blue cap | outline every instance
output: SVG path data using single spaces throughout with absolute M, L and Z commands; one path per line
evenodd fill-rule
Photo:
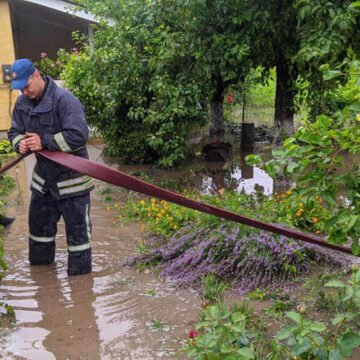
M 22 90 L 26 85 L 30 76 L 34 73 L 35 69 L 35 68 L 31 60 L 27 59 L 19 59 L 14 62 L 14 63 L 11 68 L 11 80 L 12 78 L 11 90 L 15 89 Z

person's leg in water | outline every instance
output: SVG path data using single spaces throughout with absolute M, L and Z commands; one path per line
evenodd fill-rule
M 68 275 L 76 275 L 85 274 L 91 272 L 92 268 L 91 239 L 91 233 L 92 225 L 90 219 L 90 194 L 86 194 L 84 195 L 62 200 L 59 201 L 62 215 L 64 219 L 66 231 L 68 254 Z
M 55 238 L 57 231 L 57 224 L 61 216 L 60 210 L 57 202 L 49 192 L 44 195 L 41 195 L 33 191 L 32 193 L 29 211 L 29 260 L 32 265 L 44 265 L 52 263 L 55 257 Z

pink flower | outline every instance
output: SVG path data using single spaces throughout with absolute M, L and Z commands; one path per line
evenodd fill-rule
M 233 100 L 232 96 L 228 96 L 227 99 L 229 102 L 233 102 Z
M 58 67 L 61 63 L 62 62 L 58 60 L 57 62 L 56 60 L 56 64 Z
M 45 58 L 47 55 L 47 53 L 45 52 L 41 52 L 40 55 L 41 58 Z
M 189 334 L 189 337 L 190 339 L 194 339 L 198 334 L 198 332 L 194 330 L 191 330 Z
M 55 67 L 55 64 L 53 63 L 51 63 L 51 67 Z
M 204 308 L 209 305 L 208 301 L 205 299 L 203 299 L 201 303 L 201 307 Z
M 75 47 L 73 48 L 72 49 L 73 54 L 78 55 L 79 53 L 78 48 Z

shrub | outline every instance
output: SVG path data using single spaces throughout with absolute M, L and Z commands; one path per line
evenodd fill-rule
M 202 321 L 198 323 L 195 330 L 190 331 L 186 346 L 181 351 L 187 351 L 188 358 L 194 358 L 199 360 L 214 359 L 241 360 L 254 359 L 254 353 L 250 346 L 253 336 L 247 328 L 247 317 L 240 306 L 234 303 L 231 310 L 224 303 L 219 303 L 205 307 L 201 316 Z
M 352 240 L 352 252 L 356 255 L 360 254 L 359 238 L 360 234 L 360 201 L 359 188 L 360 168 L 356 162 L 346 168 L 347 159 L 346 154 L 356 154 L 360 152 L 359 140 L 360 128 L 360 115 L 355 115 L 350 107 L 332 118 L 322 115 L 318 116 L 315 122 L 305 121 L 302 127 L 295 133 L 294 137 L 285 140 L 282 148 L 273 150 L 274 159 L 263 163 L 263 168 L 273 177 L 279 176 L 281 168 L 285 175 L 292 175 L 296 181 L 296 188 L 292 189 L 292 196 L 286 212 L 292 219 L 296 218 L 297 212 L 301 212 L 298 199 L 316 212 L 307 212 L 313 219 L 312 223 L 317 223 L 322 216 L 323 220 L 322 227 L 318 230 L 324 230 L 328 235 L 328 242 L 346 244 Z M 262 162 L 259 156 L 252 155 L 247 157 L 249 164 L 258 164 Z M 357 109 L 358 104 L 354 104 L 352 108 Z
M 186 77 L 188 73 L 180 70 L 191 66 L 189 59 L 185 60 L 184 49 L 178 44 L 176 36 L 164 25 L 161 10 L 155 2 L 139 2 L 124 6 L 124 15 L 114 27 L 99 29 L 95 35 L 95 52 L 86 47 L 78 58 L 72 57 L 65 70 L 63 76 L 69 89 L 78 97 L 85 106 L 88 122 L 100 131 L 108 145 L 109 154 L 118 157 L 125 163 L 137 163 L 156 162 L 163 167 L 174 167 L 184 160 L 187 152 L 187 137 L 191 129 L 204 123 L 207 113 L 197 107 L 202 95 L 198 79 Z
M 77 48 L 73 48 L 69 53 L 64 49 L 59 49 L 57 53 L 57 59 L 52 59 L 48 57 L 46 52 L 40 52 L 40 60 L 34 62 L 35 67 L 37 68 L 42 75 L 48 76 L 54 79 L 60 79 L 60 74 L 64 69 L 69 59 L 70 54 L 78 55 L 79 52 Z

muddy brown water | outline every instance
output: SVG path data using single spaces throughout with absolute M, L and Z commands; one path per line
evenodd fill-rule
M 122 266 L 123 260 L 136 254 L 136 247 L 141 231 L 141 224 L 129 223 L 121 226 L 113 221 L 117 213 L 106 210 L 107 204 L 102 201 L 99 191 L 104 185 L 99 183 L 92 193 L 91 217 L 93 224 L 93 273 L 81 276 L 67 277 L 67 255 L 64 223 L 60 222 L 58 228 L 56 262 L 50 266 L 31 267 L 28 261 L 28 237 L 27 216 L 30 193 L 28 189 L 35 156 L 31 156 L 10 171 L 17 185 L 11 196 L 7 215 L 16 215 L 16 220 L 3 233 L 5 260 L 9 266 L 0 288 L 0 300 L 14 307 L 17 323 L 0 326 L 0 359 L 32 359 L 36 360 L 59 359 L 115 359 L 128 360 L 185 359 L 185 355 L 175 356 L 176 351 L 180 348 L 197 322 L 200 309 L 200 299 L 198 293 L 190 289 L 179 288 L 176 284 L 160 278 L 150 272 L 138 272 L 135 268 Z M 231 168 L 222 163 L 203 164 L 171 173 L 170 180 L 185 178 L 191 186 L 209 194 L 215 186 L 250 193 L 258 186 L 265 193 L 280 192 L 291 186 L 287 179 L 274 181 L 261 170 L 247 166 L 244 161 L 244 154 L 240 154 L 237 164 Z M 165 178 L 164 173 L 149 166 L 121 167 L 123 171 L 150 174 L 152 178 Z M 89 146 L 90 158 L 103 164 L 102 145 Z M 360 354 L 358 350 L 352 359 L 360 359 Z M 117 163 L 111 166 L 118 168 Z
M 0 328 L 0 359 L 31 359 L 35 360 L 70 359 L 119 359 L 126 360 L 175 359 L 175 353 L 180 347 L 197 321 L 200 302 L 198 294 L 190 289 L 183 289 L 150 273 L 137 272 L 135 268 L 122 266 L 122 260 L 136 254 L 136 243 L 141 230 L 139 224 L 128 224 L 120 226 L 112 221 L 111 215 L 94 190 L 92 194 L 91 218 L 93 223 L 93 274 L 71 277 L 67 276 L 67 256 L 64 223 L 60 221 L 56 241 L 56 262 L 48 266 L 30 266 L 28 260 L 28 238 L 27 215 L 29 199 L 28 181 L 34 161 L 33 156 L 10 171 L 17 181 L 17 187 L 13 192 L 7 214 L 16 216 L 14 223 L 7 227 L 3 236 L 4 240 L 5 260 L 9 266 L 0 288 L 0 300 L 14 307 L 17 322 Z M 91 156 L 95 159 L 97 153 L 94 149 Z

